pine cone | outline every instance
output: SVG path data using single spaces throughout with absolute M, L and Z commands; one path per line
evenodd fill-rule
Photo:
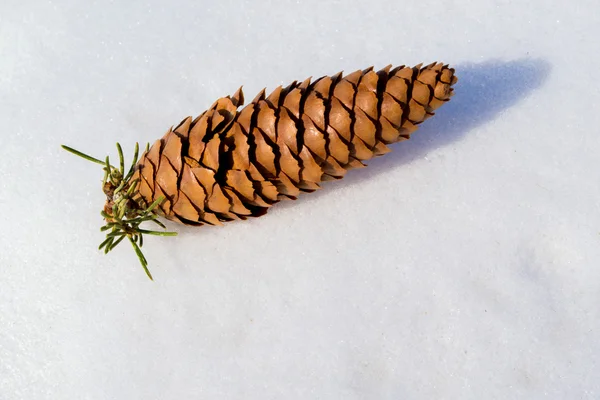
M 340 73 L 320 78 L 311 83 L 310 78 L 301 83 L 294 82 L 286 88 L 278 87 L 267 98 L 263 89 L 250 104 L 238 111 L 244 100 L 241 88 L 232 96 L 221 98 L 196 119 L 186 118 L 175 129 L 171 129 L 140 158 L 132 179 L 139 179 L 138 193 L 146 207 L 164 195 L 159 213 L 168 219 L 191 225 L 213 224 L 262 215 L 274 204 L 284 199 L 294 199 L 302 192 L 311 192 L 320 188 L 319 182 L 342 178 L 348 170 L 364 166 L 363 161 L 389 152 L 388 144 L 408 139 L 420 123 L 433 115 L 435 110 L 453 95 L 452 85 L 457 81 L 453 69 L 439 62 L 423 67 L 387 67 L 377 72 L 370 68 L 344 76 Z

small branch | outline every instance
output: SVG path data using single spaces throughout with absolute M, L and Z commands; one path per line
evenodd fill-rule
M 143 207 L 145 203 L 136 190 L 139 186 L 139 179 L 131 179 L 135 172 L 139 153 L 139 143 L 135 145 L 133 161 L 125 176 L 125 163 L 121 144 L 116 144 L 119 157 L 119 169 L 112 166 L 109 157 L 102 161 L 65 145 L 62 148 L 78 156 L 103 166 L 104 178 L 102 182 L 103 190 L 107 196 L 107 211 L 102 210 L 100 214 L 105 219 L 106 223 L 100 230 L 106 233 L 106 239 L 100 244 L 99 249 L 107 253 L 114 249 L 126 236 L 130 242 L 139 260 L 148 277 L 153 280 L 149 270 L 147 261 L 142 252 L 143 240 L 143 234 L 159 236 L 176 236 L 177 232 L 164 232 L 141 229 L 139 225 L 150 220 L 165 229 L 165 225 L 155 219 L 159 216 L 153 212 L 165 199 L 163 195 L 157 199 L 148 207 Z M 150 150 L 148 144 L 146 151 Z

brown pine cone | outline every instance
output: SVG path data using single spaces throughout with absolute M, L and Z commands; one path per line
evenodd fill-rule
M 408 139 L 411 133 L 453 94 L 452 85 L 457 81 L 453 69 L 439 62 L 426 66 L 386 68 L 376 72 L 371 68 L 344 76 L 340 73 L 314 81 L 294 82 L 286 88 L 278 87 L 266 98 L 264 89 L 250 104 L 238 111 L 244 100 L 241 88 L 232 96 L 221 98 L 196 119 L 186 118 L 175 129 L 171 129 L 142 156 L 131 179 L 139 179 L 138 192 L 145 207 L 164 195 L 159 213 L 168 219 L 191 225 L 213 224 L 262 215 L 274 204 L 283 199 L 294 199 L 302 192 L 310 192 L 320 188 L 319 182 L 342 178 L 348 170 L 364 166 L 363 161 L 390 151 L 386 145 Z

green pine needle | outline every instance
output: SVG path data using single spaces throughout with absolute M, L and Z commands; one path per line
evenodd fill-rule
M 65 150 L 85 159 L 98 164 L 104 165 L 106 164 L 102 161 L 72 148 L 70 147 L 65 145 L 61 145 L 61 147 Z

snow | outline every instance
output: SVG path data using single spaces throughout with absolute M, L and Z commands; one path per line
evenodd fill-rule
M 277 1 L 161 2 L 155 0 L 119 2 L 4 0 L 0 6 L 0 177 L 0 203 L 3 209 L 0 293 L 0 399 L 338 399 L 600 399 L 600 269 L 600 167 L 600 87 L 597 82 L 599 16 L 597 0 L 566 2 L 493 0 L 444 2 Z M 101 240 L 101 168 L 62 151 L 64 143 L 101 158 L 116 155 L 114 142 L 121 142 L 130 158 L 134 142 L 152 142 L 187 115 L 198 115 L 218 97 L 233 93 L 241 84 L 250 100 L 259 89 L 346 70 L 443 61 L 457 68 L 456 95 L 408 141 L 393 146 L 393 152 L 318 192 L 274 207 L 266 217 L 219 227 L 186 228 L 169 223 L 177 238 L 148 238 L 144 247 L 155 281 L 148 281 L 131 248 L 124 244 L 106 256 L 96 249 Z

